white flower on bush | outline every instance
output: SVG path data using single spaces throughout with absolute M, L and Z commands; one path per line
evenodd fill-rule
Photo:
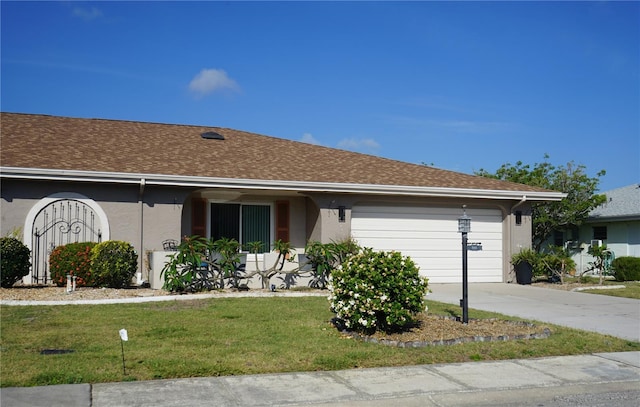
M 397 252 L 386 253 L 382 252 L 375 252 L 370 249 L 363 249 L 359 255 L 353 257 L 339 270 L 335 271 L 333 282 L 329 287 L 331 308 L 344 322 L 346 327 L 370 329 L 374 327 L 385 327 L 402 326 L 411 320 L 413 314 L 421 312 L 424 307 L 424 296 L 427 290 L 427 281 L 419 276 L 419 270 L 409 258 L 403 258 L 401 254 Z

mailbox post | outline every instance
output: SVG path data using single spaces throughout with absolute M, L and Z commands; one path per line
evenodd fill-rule
M 468 242 L 468 233 L 470 232 L 471 218 L 466 213 L 466 205 L 463 205 L 463 215 L 458 220 L 458 232 L 462 234 L 462 295 L 463 297 L 460 302 L 462 309 L 462 324 L 468 324 L 468 258 L 467 260 L 468 250 L 467 246 Z

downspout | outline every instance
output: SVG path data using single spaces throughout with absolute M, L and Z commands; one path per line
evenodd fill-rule
M 140 239 L 139 243 L 140 251 L 138 258 L 139 264 L 139 274 L 136 274 L 141 277 L 137 279 L 136 284 L 141 285 L 143 279 L 142 276 L 144 264 L 144 207 L 144 202 L 143 197 L 146 184 L 146 180 L 142 177 L 140 180 L 139 192 L 139 196 L 138 200 L 140 205 Z
M 514 209 L 523 204 L 527 201 L 527 196 L 525 195 L 523 195 L 522 199 L 511 208 L 511 213 L 513 214 Z

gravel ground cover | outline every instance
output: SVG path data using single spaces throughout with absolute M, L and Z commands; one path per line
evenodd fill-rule
M 158 296 L 162 296 L 181 295 L 162 290 L 137 287 L 122 289 L 79 287 L 71 293 L 67 293 L 66 287 L 48 286 L 16 286 L 12 288 L 0 288 L 0 300 L 56 301 L 113 299 Z M 596 286 L 596 284 L 575 283 L 568 283 L 562 284 L 543 282 L 536 282 L 532 284 L 536 286 L 560 290 L 570 291 L 576 288 L 591 287 Z M 253 289 L 248 293 L 255 295 L 268 294 L 268 290 Z M 227 294 L 237 291 L 227 290 L 217 290 L 211 293 L 223 293 Z M 322 290 L 305 290 L 306 292 L 318 294 L 323 294 Z M 288 290 L 279 290 L 279 293 L 286 293 Z M 300 293 L 299 289 L 290 291 Z
M 74 291 L 70 293 L 66 292 L 66 287 L 44 286 L 20 286 L 11 288 L 0 288 L 0 300 L 17 300 L 40 301 L 58 301 L 81 300 L 93 300 L 143 297 L 171 295 L 170 293 L 164 290 L 157 290 L 145 288 L 118 289 L 102 288 L 79 287 Z

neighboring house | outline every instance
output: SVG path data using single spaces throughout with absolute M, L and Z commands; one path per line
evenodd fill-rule
M 0 123 L 1 235 L 21 229 L 25 243 L 32 250 L 33 266 L 24 283 L 48 283 L 48 254 L 57 245 L 80 240 L 124 240 L 132 243 L 140 255 L 140 271 L 144 280 L 157 278 L 158 269 L 150 266 L 149 253 L 163 250 L 163 241 L 195 234 L 213 238 L 232 237 L 243 243 L 259 240 L 272 244 L 277 239 L 289 241 L 299 254 L 309 240 L 328 242 L 354 237 L 362 246 L 399 251 L 413 258 L 431 282 L 461 282 L 461 239 L 456 227 L 464 204 L 472 221 L 469 242 L 482 242 L 482 249 L 469 252 L 469 282 L 508 282 L 512 280 L 511 254 L 531 245 L 530 201 L 560 200 L 564 194 L 543 189 L 367 155 L 224 128 L 61 117 L 29 114 L 2 113 Z M 425 158 L 438 152 L 425 150 Z
M 605 244 L 615 257 L 629 256 L 640 257 L 640 184 L 634 184 L 628 186 L 604 192 L 606 196 L 606 202 L 591 211 L 586 221 L 578 230 L 577 236 L 570 236 L 569 246 L 574 249 L 573 259 L 576 263 L 576 273 L 586 273 L 592 267 L 589 263 L 593 261 L 593 257 L 588 254 L 589 245 Z

